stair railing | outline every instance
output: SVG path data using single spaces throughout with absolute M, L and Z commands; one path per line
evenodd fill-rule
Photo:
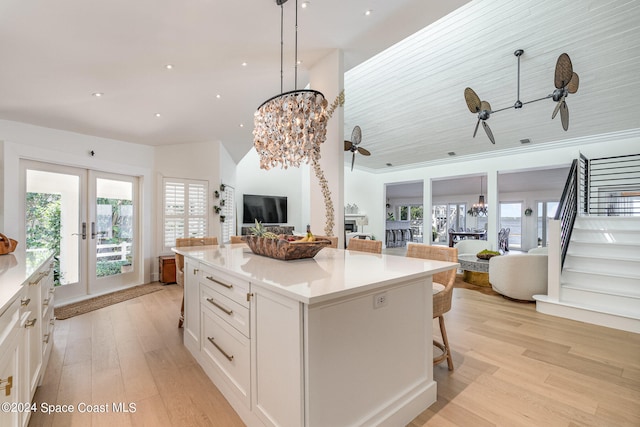
M 587 215 L 613 216 L 640 216 L 640 154 L 631 154 L 604 158 L 585 159 L 585 179 L 583 196 Z
M 578 198 L 580 182 L 579 173 L 578 160 L 574 159 L 572 164 L 554 219 L 560 221 L 561 268 L 564 264 L 568 247 L 578 210 Z

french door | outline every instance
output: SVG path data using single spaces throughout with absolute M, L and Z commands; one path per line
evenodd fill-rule
M 25 207 L 25 239 L 27 251 L 50 249 L 56 252 L 56 269 L 57 301 L 80 299 L 87 295 L 101 294 L 139 282 L 140 269 L 138 235 L 138 191 L 137 178 L 77 168 L 27 161 L 21 162 Z

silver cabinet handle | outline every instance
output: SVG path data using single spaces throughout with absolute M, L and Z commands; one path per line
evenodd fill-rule
M 25 328 L 27 328 L 34 327 L 36 323 L 37 319 L 38 318 L 33 318 L 35 319 L 27 320 L 25 323 Z
M 43 341 L 46 345 L 47 344 L 49 343 L 50 335 L 51 334 L 45 334 L 44 337 Z
M 229 361 L 233 361 L 234 357 L 233 355 L 230 355 L 226 352 L 215 342 L 213 337 L 207 337 L 208 340 L 225 356 Z
M 228 289 L 232 289 L 234 285 L 230 285 L 219 281 L 215 279 L 211 276 L 206 276 L 206 280 L 207 279 L 219 285 L 223 286 Z
M 206 300 L 211 304 L 218 308 L 228 315 L 232 315 L 233 311 L 229 309 L 228 309 L 214 300 L 213 298 L 207 298 Z
M 30 301 L 30 298 L 25 298 L 27 299 L 21 299 L 21 306 L 25 307 L 29 305 Z

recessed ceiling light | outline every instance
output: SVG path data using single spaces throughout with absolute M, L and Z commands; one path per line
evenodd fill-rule
M 248 65 L 247 62 L 243 62 L 241 65 L 244 67 L 246 67 Z
M 221 97 L 220 93 L 219 95 L 218 93 L 216 96 L 217 99 L 220 99 Z
M 239 127 L 243 128 L 244 126 L 245 125 L 241 123 L 240 125 L 239 123 Z
M 306 8 L 311 5 L 309 1 L 305 1 L 301 3 L 301 8 L 305 9 Z
M 155 117 L 161 117 L 161 114 L 159 113 L 155 113 Z
M 302 64 L 302 60 L 297 60 L 297 65 L 301 65 Z
M 103 95 L 104 94 L 100 92 L 99 92 L 92 93 L 92 96 L 97 97 L 102 97 Z
M 365 16 L 370 16 L 372 14 L 373 10 L 370 9 L 364 12 Z
M 454 152 L 448 152 L 448 155 L 450 156 L 454 156 L 457 154 Z
M 165 65 L 165 67 L 168 71 L 169 70 L 173 69 L 173 65 L 172 64 L 169 64 Z

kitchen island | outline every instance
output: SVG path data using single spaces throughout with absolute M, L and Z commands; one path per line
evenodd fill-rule
M 436 401 L 436 385 L 433 379 L 432 350 L 432 274 L 459 266 L 453 263 L 325 248 L 312 259 L 281 261 L 253 254 L 245 244 L 173 249 L 185 257 L 185 319 L 184 344 L 248 426 L 294 426 L 405 425 Z

